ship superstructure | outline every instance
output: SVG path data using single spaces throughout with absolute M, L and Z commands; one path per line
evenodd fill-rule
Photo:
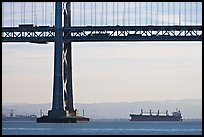
M 141 108 L 141 113 L 139 114 L 130 114 L 130 118 L 131 117 L 130 121 L 182 121 L 182 118 L 180 110 L 176 111 L 171 113 L 173 114 L 171 115 L 168 114 L 168 110 L 166 110 L 166 114 L 159 114 L 159 109 L 156 115 L 155 113 L 153 116 L 151 109 L 148 114 L 143 113 L 143 111 Z

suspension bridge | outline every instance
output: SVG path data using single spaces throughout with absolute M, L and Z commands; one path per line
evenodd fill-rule
M 78 2 L 80 3 L 60 2 L 53 3 L 47 2 L 43 2 L 39 3 L 33 2 L 28 3 L 24 2 L 13 2 L 7 3 L 2 2 L 2 10 L 3 14 L 2 21 L 2 42 L 29 42 L 38 44 L 51 42 L 55 42 L 54 65 L 53 100 L 52 105 L 52 109 L 48 111 L 48 116 L 38 118 L 37 122 L 67 122 L 88 121 L 89 119 L 85 117 L 77 116 L 73 104 L 72 74 L 71 49 L 71 42 L 102 41 L 202 41 L 202 7 L 201 2 Z

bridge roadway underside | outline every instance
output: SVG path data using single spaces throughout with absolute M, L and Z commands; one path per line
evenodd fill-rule
M 112 41 L 202 41 L 202 26 L 88 26 L 84 27 L 78 27 L 64 28 L 62 29 L 63 33 L 63 42 L 79 42 Z M 23 42 L 40 43 L 55 42 L 55 27 L 43 26 L 35 26 L 33 27 L 6 27 L 2 28 L 2 42 Z

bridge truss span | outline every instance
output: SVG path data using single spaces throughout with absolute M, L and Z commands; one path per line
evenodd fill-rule
M 90 26 L 86 27 L 76 27 L 68 28 L 64 28 L 64 30 L 69 32 L 68 34 L 72 33 L 71 34 L 71 38 L 69 34 L 64 36 L 64 40 L 66 41 L 70 39 L 74 42 L 89 41 L 197 41 L 202 40 L 202 26 L 106 26 L 102 27 L 94 26 Z
M 79 27 L 63 28 L 62 31 L 67 33 L 63 37 L 63 42 L 75 42 L 108 41 L 202 41 L 202 26 L 87 26 L 85 27 Z M 2 42 L 27 42 L 40 43 L 55 42 L 55 28 L 47 26 L 41 27 L 42 26 L 37 27 L 22 28 L 20 27 L 11 28 L 7 27 L 2 29 Z

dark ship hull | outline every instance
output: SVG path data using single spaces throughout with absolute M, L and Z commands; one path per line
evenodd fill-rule
M 130 114 L 131 119 L 129 120 L 132 121 L 182 121 L 182 117 L 172 116 L 159 116 L 155 115 L 157 116 L 149 115 L 142 115 Z

